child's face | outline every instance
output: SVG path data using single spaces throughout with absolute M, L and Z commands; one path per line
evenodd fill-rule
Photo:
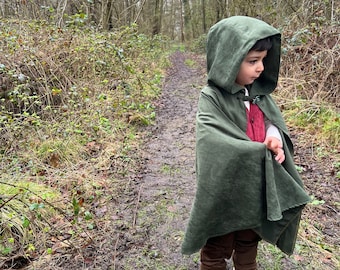
M 239 72 L 236 79 L 236 83 L 242 86 L 245 86 L 253 83 L 261 74 L 264 70 L 263 60 L 266 56 L 267 55 L 267 51 L 257 51 L 251 50 L 247 55 L 241 64 Z

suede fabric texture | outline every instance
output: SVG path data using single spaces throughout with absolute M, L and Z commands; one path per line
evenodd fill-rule
M 193 204 L 182 247 L 182 254 L 191 254 L 200 250 L 209 238 L 222 235 L 241 230 L 252 229 L 258 233 L 261 238 L 277 246 L 287 254 L 292 254 L 295 244 L 302 209 L 310 199 L 306 193 L 293 161 L 293 146 L 286 126 L 279 109 L 270 95 L 275 89 L 278 77 L 280 60 L 280 35 L 278 31 L 264 22 L 250 17 L 236 16 L 221 21 L 212 27 L 208 34 L 207 53 L 208 84 L 201 92 L 198 107 L 196 123 L 196 167 L 197 187 L 195 199 Z M 256 41 L 271 36 L 273 41 L 273 46 L 264 61 L 265 70 L 261 75 L 252 85 L 248 87 L 251 97 L 257 96 L 257 104 L 265 115 L 279 130 L 281 134 L 286 158 L 282 165 L 276 162 L 271 152 L 261 143 L 251 141 L 246 134 L 247 121 L 243 87 L 235 83 L 236 76 L 243 60 Z

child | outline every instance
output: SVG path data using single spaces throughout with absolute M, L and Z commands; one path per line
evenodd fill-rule
M 263 239 L 277 246 L 287 254 L 292 254 L 294 247 L 302 209 L 309 200 L 293 161 L 293 147 L 281 113 L 270 95 L 277 85 L 280 61 L 280 34 L 276 29 L 257 19 L 243 16 L 234 16 L 219 22 L 210 29 L 207 42 L 207 59 L 208 85 L 202 90 L 198 106 L 196 133 L 196 164 L 197 186 L 196 195 L 182 246 L 182 254 L 190 254 L 201 250 L 201 270 L 226 270 L 226 259 L 232 258 L 236 270 L 256 269 L 257 244 L 259 240 Z

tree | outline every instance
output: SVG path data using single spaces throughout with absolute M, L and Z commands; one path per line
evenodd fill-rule
M 258 1 L 253 0 L 138 0 L 40 0 L 0 0 L 0 15 L 4 18 L 35 19 L 44 20 L 54 23 L 59 27 L 63 27 L 81 16 L 83 24 L 88 23 L 101 29 L 108 30 L 137 23 L 141 32 L 150 35 L 163 34 L 177 40 L 188 41 L 206 33 L 209 27 L 221 19 L 234 15 L 244 15 L 258 17 L 269 23 L 282 24 L 289 20 L 293 20 L 304 25 L 313 23 L 318 24 L 328 24 L 339 21 L 339 1 L 331 0 L 279 0 L 275 1 L 267 0 Z
M 104 30 L 108 30 L 112 28 L 113 28 L 112 16 L 113 14 L 113 0 L 106 0 L 104 3 L 102 10 L 103 11 L 102 16 L 102 27 Z
M 155 0 L 154 7 L 154 14 L 153 19 L 154 17 L 152 31 L 152 35 L 157 35 L 161 33 L 162 20 L 163 8 L 163 0 Z
M 205 0 L 201 0 L 202 2 L 201 1 L 202 13 L 202 24 L 203 28 L 202 26 L 203 33 L 206 33 L 207 29 L 206 18 L 205 10 L 206 10 L 205 4 Z

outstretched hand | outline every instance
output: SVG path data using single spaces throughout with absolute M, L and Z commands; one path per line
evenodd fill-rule
M 267 148 L 273 152 L 275 156 L 275 160 L 281 164 L 285 159 L 285 154 L 283 149 L 281 148 L 283 147 L 282 143 L 279 139 L 275 137 L 270 136 L 268 137 L 267 137 L 263 143 L 265 144 Z

